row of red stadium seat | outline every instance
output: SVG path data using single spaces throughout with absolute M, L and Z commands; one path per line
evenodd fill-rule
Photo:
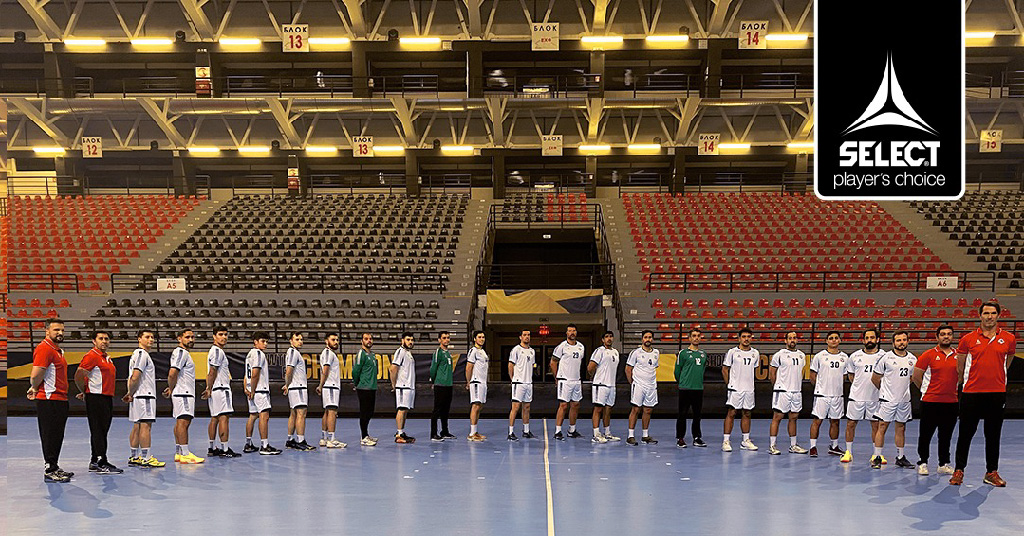
M 800 308 L 812 308 L 816 307 L 824 309 L 833 308 L 843 309 L 847 307 L 856 308 L 862 307 L 861 300 L 857 298 L 850 299 L 848 304 L 843 298 L 832 300 L 825 298 L 818 300 L 810 298 L 801 301 L 794 298 L 787 302 L 782 299 L 775 299 L 770 302 L 766 299 L 760 299 L 757 303 L 757 308 Z M 714 300 L 700 299 L 695 302 L 691 299 L 685 299 L 681 302 L 676 299 L 663 300 L 657 297 L 652 303 L 652 307 L 660 308 L 666 305 L 671 309 L 683 308 L 689 309 L 695 306 L 700 309 L 729 307 L 736 308 L 741 306 L 741 302 L 736 299 L 725 300 L 721 299 Z M 936 307 L 949 308 L 954 307 L 954 299 L 947 297 L 940 302 L 935 298 L 928 298 L 923 301 L 919 298 L 912 298 L 909 303 L 905 298 L 898 298 L 893 305 L 878 304 L 874 298 L 866 298 L 863 303 L 863 307 L 870 308 L 883 307 L 912 307 L 916 308 L 925 307 Z M 955 308 L 980 307 L 983 302 L 979 297 L 970 302 L 965 298 L 961 297 L 956 301 Z M 746 308 L 755 307 L 755 300 L 747 298 L 743 300 L 742 307 Z
M 691 310 L 684 313 L 678 309 L 672 310 L 668 313 L 660 309 L 655 312 L 655 319 L 671 318 L 675 319 L 690 318 L 841 318 L 979 318 L 978 309 L 940 309 L 936 311 L 925 309 L 919 312 L 914 309 L 891 309 L 887 312 L 882 309 L 829 309 L 824 312 L 818 309 L 807 311 L 800 309 L 793 311 L 786 309 L 776 312 L 772 309 L 757 310 L 753 309 L 746 311 L 738 309 L 731 312 L 720 308 L 717 313 L 709 309 L 699 312 Z M 1012 314 L 1008 308 L 1004 308 L 1000 316 L 1004 318 L 1012 318 Z

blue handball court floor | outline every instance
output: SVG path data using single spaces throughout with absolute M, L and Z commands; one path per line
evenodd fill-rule
M 507 443 L 507 423 L 495 419 L 480 423 L 487 442 L 467 443 L 468 422 L 453 420 L 452 431 L 461 438 L 443 443 L 429 442 L 427 420 L 411 420 L 406 432 L 420 440 L 412 445 L 393 444 L 393 420 L 378 418 L 371 423 L 371 434 L 382 438 L 377 447 L 359 447 L 354 419 L 339 419 L 339 437 L 349 448 L 310 452 L 286 451 L 280 456 L 245 455 L 237 459 L 210 459 L 203 465 L 182 466 L 173 464 L 172 419 L 159 419 L 154 428 L 154 453 L 169 464 L 163 469 L 127 468 L 129 422 L 117 417 L 109 435 L 111 461 L 127 469 L 123 475 L 103 476 L 88 473 L 89 435 L 85 418 L 70 419 L 60 466 L 77 474 L 70 484 L 43 483 L 41 452 L 34 418 L 11 418 L 4 453 L 7 462 L 2 482 L 8 501 L 3 513 L 6 534 L 196 534 L 225 536 L 241 534 L 481 534 L 576 535 L 601 534 L 862 535 L 947 534 L 1024 535 L 1024 421 L 1009 421 L 1004 425 L 1000 471 L 1009 487 L 998 489 L 983 484 L 984 452 L 982 433 L 975 438 L 963 487 L 948 486 L 948 476 L 936 474 L 937 454 L 931 454 L 931 476 L 919 477 L 914 469 L 894 468 L 895 451 L 890 430 L 885 453 L 890 463 L 881 470 L 869 469 L 870 446 L 866 422 L 859 427 L 851 465 L 827 455 L 827 426 L 823 426 L 818 459 L 796 454 L 768 455 L 768 420 L 754 420 L 752 437 L 760 451 L 741 451 L 738 422 L 731 453 L 721 452 L 721 420 L 705 420 L 703 427 L 709 448 L 676 448 L 673 420 L 654 420 L 650 434 L 661 441 L 656 446 L 591 445 L 589 421 L 581 421 L 584 439 L 554 441 L 552 419 L 531 422 L 538 439 Z M 205 454 L 207 419 L 199 418 L 191 429 L 191 449 Z M 244 440 L 244 419 L 231 420 L 231 446 L 240 453 Z M 271 419 L 271 444 L 283 448 L 286 420 Z M 916 463 L 917 422 L 908 425 L 908 458 Z M 308 420 L 310 442 L 319 438 L 319 419 Z M 809 421 L 800 421 L 800 444 L 806 448 Z M 615 420 L 612 431 L 626 439 L 626 422 Z M 785 452 L 789 443 L 784 426 L 778 442 Z

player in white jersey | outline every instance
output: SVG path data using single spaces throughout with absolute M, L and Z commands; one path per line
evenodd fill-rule
M 557 387 L 557 399 L 559 404 L 556 414 L 556 432 L 554 436 L 555 440 L 564 440 L 562 428 L 566 411 L 568 410 L 570 426 L 568 437 L 575 438 L 583 437 L 576 429 L 576 425 L 582 394 L 581 367 L 585 350 L 584 343 L 577 341 L 577 327 L 573 324 L 568 324 L 566 331 L 566 340 L 559 344 L 553 352 L 550 362 L 551 370 L 556 379 Z
M 842 456 L 843 452 L 838 446 L 840 420 L 843 415 L 843 384 L 845 375 L 846 363 L 850 356 L 838 349 L 842 339 L 838 331 L 829 331 L 826 337 L 826 349 L 819 352 L 812 358 L 810 366 L 810 377 L 814 390 L 812 414 L 814 418 L 810 428 L 810 457 L 818 457 L 816 444 L 823 419 L 829 419 L 829 428 L 830 446 L 827 452 L 831 455 Z
M 244 381 L 244 388 L 248 401 L 249 416 L 246 427 L 246 445 L 242 451 L 246 453 L 257 452 L 262 455 L 278 455 L 282 451 L 273 447 L 269 443 L 269 421 L 271 408 L 269 382 L 269 369 L 267 357 L 265 352 L 270 336 L 267 332 L 256 331 L 252 336 L 254 347 L 248 352 L 245 363 L 246 369 Z M 261 446 L 257 449 L 252 442 L 253 429 L 258 419 Z
M 194 464 L 203 463 L 206 459 L 193 455 L 189 449 L 188 429 L 195 415 L 195 367 L 193 359 L 189 351 L 194 345 L 194 332 L 190 329 L 183 329 L 176 334 L 179 345 L 172 351 L 168 379 L 168 386 L 163 393 L 164 397 L 172 399 L 173 414 L 176 420 L 174 429 L 174 433 L 176 445 L 175 462 L 186 464 Z
M 392 388 L 396 395 L 396 426 L 395 443 L 415 443 L 415 438 L 406 434 L 404 429 L 408 412 L 414 408 L 415 402 L 415 389 L 416 385 L 415 362 L 411 351 L 414 344 L 414 335 L 409 332 L 402 333 L 401 345 L 393 355 L 389 371 Z
M 648 330 L 642 333 L 642 345 L 631 352 L 627 359 L 625 371 L 631 394 L 630 400 L 632 408 L 628 420 L 628 433 L 627 444 L 634 446 L 638 444 L 635 435 L 635 427 L 638 416 L 642 413 L 642 443 L 654 445 L 659 442 L 649 435 L 649 425 L 654 406 L 658 404 L 657 381 L 656 375 L 660 359 L 660 352 L 653 347 L 653 332 Z
M 511 396 L 512 402 L 509 418 L 508 441 L 518 441 L 519 439 L 514 433 L 514 424 L 516 416 L 521 408 L 523 425 L 523 438 L 532 438 L 536 437 L 530 432 L 530 408 L 533 396 L 533 374 L 535 362 L 535 350 L 530 347 L 531 337 L 531 330 L 521 330 L 520 337 L 520 343 L 511 350 L 509 357 L 508 370 L 511 381 L 512 392 Z
M 739 345 L 729 350 L 724 358 L 722 367 L 723 377 L 727 387 L 727 413 L 724 423 L 724 437 L 722 451 L 732 452 L 730 437 L 737 411 L 741 414 L 742 449 L 755 451 L 759 449 L 750 439 L 750 425 L 751 411 L 754 406 L 754 379 L 755 371 L 760 365 L 760 353 L 751 346 L 753 334 L 749 328 L 744 327 L 738 333 Z
M 281 392 L 288 397 L 290 411 L 287 428 L 288 436 L 285 446 L 290 449 L 307 451 L 316 449 L 305 441 L 306 418 L 308 407 L 308 392 L 305 359 L 300 351 L 303 345 L 303 336 L 301 332 L 293 332 L 290 336 L 290 345 L 286 353 L 284 381 Z
M 321 368 L 320 381 L 315 391 L 322 397 L 324 412 L 322 419 L 322 427 L 319 445 L 328 448 L 346 448 L 347 444 L 336 439 L 335 435 L 336 431 L 337 413 L 339 408 L 341 385 L 340 374 L 341 364 L 337 353 L 340 347 L 340 342 L 338 334 L 330 334 L 325 340 L 325 347 L 319 355 L 319 364 Z
M 611 331 L 606 331 L 602 337 L 602 346 L 596 349 L 593 353 L 587 369 L 589 375 L 592 379 L 592 399 L 594 406 L 592 419 L 593 429 L 592 443 L 605 443 L 611 441 L 617 441 L 621 439 L 613 435 L 610 428 L 611 410 L 615 402 L 617 369 L 620 358 L 618 350 L 612 347 L 614 336 Z M 600 434 L 600 426 L 602 415 L 604 420 L 605 434 Z
M 152 468 L 164 467 L 165 463 L 158 460 L 150 454 L 152 426 L 156 419 L 156 389 L 155 366 L 149 352 L 155 341 L 155 333 L 148 329 L 142 329 L 137 334 L 139 347 L 133 353 L 129 362 L 130 373 L 128 381 L 128 389 L 122 400 L 129 403 L 129 419 L 134 423 L 130 435 L 131 456 L 128 465 Z
M 878 427 L 878 422 L 871 419 L 878 407 L 878 391 L 871 381 L 872 371 L 877 360 L 881 355 L 879 347 L 880 334 L 875 328 L 868 328 L 862 332 L 863 349 L 855 351 L 847 361 L 846 373 L 851 385 L 848 404 L 846 412 L 847 424 L 845 435 L 846 449 L 840 461 L 844 463 L 852 462 L 852 447 L 858 420 L 870 420 L 873 437 Z M 886 463 L 883 456 L 883 464 Z
M 484 349 L 485 339 L 485 334 L 479 330 L 474 332 L 472 338 L 473 344 L 467 355 L 466 375 L 467 385 L 470 395 L 471 408 L 470 413 L 470 421 L 471 429 L 467 439 L 474 442 L 484 441 L 487 437 L 478 432 L 478 423 L 482 405 L 486 403 L 487 389 L 487 376 L 489 364 L 489 358 Z
M 201 397 L 208 401 L 211 417 L 208 429 L 209 440 L 208 457 L 219 457 L 234 458 L 242 456 L 228 447 L 229 435 L 229 419 L 233 411 L 232 395 L 230 382 L 231 378 L 228 359 L 224 349 L 229 336 L 228 328 L 216 325 L 213 329 L 213 344 L 207 354 L 208 371 L 206 377 L 206 387 Z
M 915 467 L 905 456 L 904 450 L 905 444 L 906 423 L 912 420 L 910 385 L 915 364 L 917 360 L 916 356 L 908 351 L 909 333 L 901 330 L 893 333 L 893 349 L 880 357 L 873 368 L 872 382 L 879 390 L 879 405 L 873 419 L 879 423 L 874 436 L 874 454 L 871 461 L 872 468 L 881 468 L 881 456 L 884 443 L 884 438 L 890 422 L 895 421 L 895 441 L 897 449 L 897 457 L 895 463 L 896 467 L 911 468 Z
M 788 332 L 785 338 L 786 348 L 780 350 L 771 357 L 769 373 L 770 380 L 773 384 L 773 416 L 770 428 L 770 439 L 769 454 L 774 455 L 782 454 L 776 445 L 779 426 L 783 417 L 788 415 L 788 431 L 790 438 L 789 452 L 795 454 L 806 454 L 808 451 L 797 444 L 797 424 L 799 413 L 802 409 L 802 393 L 803 371 L 806 364 L 806 354 L 797 349 L 798 337 L 797 332 Z

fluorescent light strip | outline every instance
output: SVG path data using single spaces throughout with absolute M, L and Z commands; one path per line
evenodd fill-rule
M 969 31 L 965 33 L 965 39 L 991 39 L 995 37 L 995 31 Z
M 169 46 L 173 44 L 172 40 L 168 38 L 134 38 L 130 41 L 133 46 Z
M 269 154 L 271 149 L 267 146 L 242 146 L 237 149 L 239 153 L 244 154 Z
M 65 149 L 61 147 L 33 147 L 34 153 L 39 154 L 45 154 L 56 155 L 65 154 Z
M 441 39 L 438 37 L 401 37 L 400 40 L 400 44 L 405 45 L 438 45 L 441 43 Z
M 447 145 L 441 147 L 441 151 L 447 153 L 462 153 L 462 154 L 474 152 L 474 147 L 471 145 Z
M 350 45 L 350 39 L 346 37 L 311 37 L 307 40 L 310 44 L 323 45 Z
M 257 38 L 229 38 L 221 37 L 218 42 L 222 45 L 233 46 L 256 46 L 261 44 L 261 40 Z
M 627 146 L 628 151 L 645 152 L 660 152 L 663 147 L 659 144 L 631 144 Z
M 809 35 L 805 33 L 770 33 L 764 37 L 769 41 L 806 41 L 809 39 Z
M 686 35 L 649 35 L 644 38 L 649 43 L 683 43 L 688 42 L 690 36 Z
M 106 41 L 104 39 L 96 38 L 91 38 L 87 39 L 84 38 L 80 39 L 67 39 L 63 41 L 65 45 L 70 46 L 102 46 L 106 45 Z
M 581 42 L 587 44 L 621 44 L 623 41 L 623 37 L 616 35 L 591 35 L 581 37 Z
M 404 153 L 405 148 L 401 146 L 378 146 L 374 145 L 374 151 L 375 155 L 382 153 Z
M 787 144 L 787 148 L 793 149 L 812 148 L 814 147 L 814 142 L 792 142 Z
M 610 151 L 611 146 L 606 144 L 593 144 L 591 145 L 582 145 L 578 146 L 578 151 L 589 152 L 595 152 Z
M 338 148 L 333 146 L 307 146 L 305 149 L 307 153 L 322 154 L 332 154 L 338 152 Z
M 216 147 L 191 147 L 187 150 L 193 154 L 218 154 L 220 151 L 220 149 Z

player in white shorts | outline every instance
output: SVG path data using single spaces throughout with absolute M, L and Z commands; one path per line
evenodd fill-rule
M 319 445 L 328 448 L 346 448 L 347 444 L 336 439 L 335 435 L 336 431 L 337 414 L 339 407 L 341 386 L 340 373 L 341 365 L 337 353 L 340 347 L 340 342 L 338 334 L 330 334 L 325 340 L 325 347 L 319 355 L 319 364 L 321 368 L 320 381 L 315 391 L 322 397 L 324 412 L 322 419 L 322 427 Z
M 396 426 L 395 443 L 415 443 L 415 438 L 406 434 L 404 429 L 408 412 L 415 407 L 415 389 L 416 385 L 415 362 L 411 353 L 414 343 L 414 335 L 409 332 L 402 333 L 401 345 L 393 355 L 389 371 L 392 388 L 396 395 Z
M 735 417 L 737 412 L 741 412 L 742 449 L 755 451 L 759 448 L 750 440 L 750 421 L 751 411 L 754 406 L 754 377 L 755 371 L 760 365 L 760 356 L 759 351 L 751 347 L 753 332 L 748 328 L 744 327 L 738 332 L 739 345 L 729 350 L 724 358 L 722 367 L 723 377 L 727 387 L 727 413 L 724 423 L 724 437 L 722 450 L 726 452 L 732 452 L 730 436 L 732 431 Z
M 244 382 L 244 388 L 248 403 L 249 415 L 246 427 L 246 445 L 242 451 L 246 453 L 257 452 L 262 455 L 278 455 L 282 451 L 273 447 L 269 443 L 269 420 L 271 408 L 269 382 L 269 371 L 268 362 L 265 352 L 270 336 L 265 332 L 258 331 L 252 334 L 254 347 L 248 352 L 245 363 L 246 371 Z M 258 419 L 259 425 L 259 430 L 261 441 L 261 446 L 258 450 L 252 442 L 253 428 Z
M 798 337 L 797 332 L 788 332 L 785 339 L 786 348 L 781 349 L 771 357 L 769 373 L 770 380 L 773 384 L 773 416 L 770 428 L 770 439 L 769 454 L 774 455 L 782 454 L 776 445 L 779 426 L 783 417 L 788 415 L 788 430 L 791 444 L 788 452 L 795 454 L 806 454 L 808 451 L 797 444 L 797 422 L 802 406 L 802 393 L 803 371 L 806 364 L 806 354 L 797 349 Z
M 195 385 L 196 381 L 194 361 L 189 351 L 194 345 L 194 332 L 190 329 L 183 329 L 176 334 L 179 345 L 172 351 L 168 379 L 168 386 L 163 393 L 164 397 L 172 399 L 172 406 L 173 414 L 176 420 L 174 430 L 176 449 L 174 461 L 185 464 L 194 464 L 203 463 L 206 459 L 193 455 L 189 449 L 188 429 L 195 415 Z
M 871 381 L 871 377 L 874 366 L 881 354 L 879 347 L 880 334 L 875 328 L 868 328 L 862 332 L 863 349 L 855 351 L 847 361 L 846 373 L 851 385 L 846 411 L 847 425 L 845 435 L 846 449 L 840 461 L 844 463 L 852 462 L 852 447 L 858 420 L 869 420 L 872 428 L 872 439 L 878 427 L 878 422 L 871 419 L 878 407 L 878 390 Z M 883 464 L 886 463 L 883 456 Z
M 884 444 L 884 437 L 890 423 L 895 421 L 895 441 L 897 449 L 897 457 L 895 463 L 896 467 L 911 468 L 915 467 L 904 455 L 906 423 L 912 420 L 910 385 L 915 364 L 917 360 L 916 356 L 908 351 L 909 337 L 908 332 L 900 330 L 893 333 L 893 349 L 880 357 L 873 368 L 872 382 L 879 390 L 879 406 L 873 418 L 878 422 L 878 428 L 874 435 L 874 454 L 871 461 L 872 468 L 881 468 L 882 451 Z
M 150 454 L 152 425 L 156 419 L 156 390 L 155 367 L 149 352 L 156 340 L 154 332 L 148 329 L 142 329 L 137 334 L 139 348 L 134 351 L 129 362 L 130 375 L 128 381 L 128 391 L 122 400 L 129 403 L 128 415 L 130 421 L 134 422 L 130 435 L 131 456 L 128 465 L 152 468 L 162 467 L 166 464 L 158 460 Z
M 523 432 L 523 437 L 528 439 L 536 437 L 530 432 L 530 408 L 533 397 L 533 374 L 535 363 L 535 350 L 530 347 L 531 337 L 531 330 L 521 330 L 520 337 L 520 343 L 511 350 L 509 357 L 508 369 L 511 380 L 512 391 L 511 396 L 512 401 L 509 419 L 509 433 L 507 438 L 510 442 L 520 440 L 514 433 L 514 423 L 517 414 L 522 410 Z
M 826 349 L 819 352 L 812 358 L 810 366 L 810 377 L 814 390 L 812 414 L 814 418 L 810 428 L 810 457 L 817 457 L 817 441 L 821 424 L 824 419 L 829 419 L 829 428 L 830 446 L 827 452 L 831 455 L 842 456 L 843 452 L 838 445 L 840 421 L 843 415 L 843 385 L 848 355 L 840 350 L 841 337 L 838 331 L 830 331 L 826 337 Z
M 213 344 L 207 354 L 208 369 L 206 379 L 206 388 L 202 394 L 202 398 L 208 400 L 211 418 L 208 428 L 209 440 L 208 457 L 219 457 L 234 458 L 242 456 L 228 447 L 229 435 L 229 419 L 233 411 L 232 393 L 230 384 L 231 378 L 228 359 L 224 350 L 229 336 L 228 328 L 222 326 L 215 326 L 213 330 Z
M 605 443 L 609 441 L 617 441 L 621 439 L 613 435 L 610 428 L 611 410 L 615 403 L 617 369 L 620 357 L 618 350 L 612 347 L 614 336 L 611 331 L 606 331 L 602 337 L 602 346 L 596 349 L 593 353 L 587 368 L 588 374 L 592 379 L 592 399 L 594 406 L 592 419 L 593 429 L 592 443 Z M 604 420 L 605 430 L 604 434 L 599 433 L 602 415 Z
M 582 395 L 581 369 L 585 348 L 582 342 L 577 341 L 577 327 L 573 324 L 568 324 L 566 331 L 566 340 L 559 344 L 553 352 L 550 362 L 550 368 L 556 379 L 557 387 L 557 399 L 559 404 L 556 414 L 556 432 L 554 436 L 555 440 L 565 440 L 562 430 L 565 414 L 568 409 L 570 424 L 568 438 L 579 438 L 583 436 L 575 429 Z
M 478 432 L 478 423 L 482 405 L 486 403 L 487 391 L 487 375 L 489 364 L 489 357 L 484 349 L 485 339 L 485 334 L 479 330 L 474 332 L 472 338 L 473 344 L 467 355 L 466 375 L 467 385 L 470 395 L 471 408 L 470 413 L 470 423 L 471 429 L 467 439 L 474 442 L 484 441 L 487 437 Z
M 648 330 L 642 333 L 642 345 L 631 352 L 627 359 L 625 371 L 627 381 L 630 385 L 630 400 L 632 408 L 628 420 L 628 433 L 627 444 L 634 446 L 638 444 L 635 435 L 635 427 L 638 416 L 642 413 L 642 443 L 654 445 L 659 442 L 649 435 L 649 425 L 654 406 L 658 405 L 657 380 L 656 375 L 660 360 L 660 352 L 653 347 L 653 332 Z
M 304 343 L 302 332 L 293 332 L 290 336 L 290 345 L 286 353 L 284 381 L 281 392 L 288 397 L 289 405 L 288 436 L 285 447 L 295 450 L 309 451 L 317 449 L 308 444 L 305 439 L 306 420 L 308 407 L 308 392 L 305 359 L 300 351 Z

